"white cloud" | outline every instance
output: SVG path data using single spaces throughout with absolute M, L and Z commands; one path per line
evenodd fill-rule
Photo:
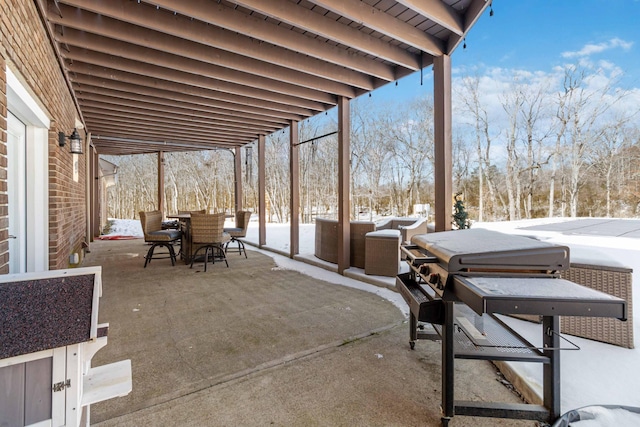
M 603 52 L 607 50 L 618 48 L 628 51 L 633 46 L 633 42 L 628 42 L 623 40 L 619 38 L 613 38 L 608 41 L 596 44 L 591 43 L 587 44 L 581 49 L 577 51 L 568 51 L 561 53 L 562 57 L 567 58 L 580 58 Z
M 610 61 L 605 60 L 601 60 L 600 62 L 599 60 L 599 67 L 603 69 L 604 70 L 613 70 L 618 68 L 615 64 Z

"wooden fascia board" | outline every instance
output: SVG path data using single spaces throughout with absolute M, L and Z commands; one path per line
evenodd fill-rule
M 170 1 L 166 2 L 168 9 L 175 11 L 187 17 L 158 12 L 153 14 L 154 9 L 144 8 L 134 2 L 113 0 L 106 2 L 98 0 L 63 0 L 65 4 L 136 25 L 206 44 L 243 55 L 329 79 L 365 89 L 371 86 L 371 76 L 386 81 L 394 81 L 394 70 L 391 66 L 357 55 L 327 44 L 322 41 L 309 38 L 304 44 L 302 50 L 295 48 L 301 44 L 295 42 L 290 31 L 228 9 L 213 2 L 189 1 L 185 0 L 178 2 Z
M 297 5 L 287 0 L 234 0 L 235 3 L 293 26 L 342 44 L 409 69 L 417 70 L 419 66 L 419 60 L 417 56 L 403 49 L 377 38 L 372 37 L 356 28 L 345 25 L 333 19 L 329 18 Z M 299 42 L 293 48 L 297 50 L 304 49 L 306 42 L 306 37 L 298 37 L 290 42 Z M 156 0 L 152 3 L 168 4 L 170 0 Z M 250 30 L 246 26 L 246 19 L 244 25 L 241 29 L 243 33 Z M 171 6 L 166 7 L 172 11 Z M 272 27 L 276 26 L 269 23 Z
M 462 35 L 465 31 L 463 22 L 460 16 L 456 11 L 441 0 L 395 0 L 399 3 L 421 15 L 437 24 L 438 24 L 455 34 Z
M 491 4 L 491 0 L 472 0 L 464 15 L 464 34 L 468 33 L 468 32 L 473 26 L 484 12 Z
M 105 51 L 97 48 L 98 43 L 105 43 L 98 39 L 92 41 L 90 36 L 105 38 L 115 46 L 117 41 L 142 46 L 175 55 L 250 74 L 254 76 L 262 76 L 272 80 L 276 80 L 307 88 L 349 97 L 355 97 L 354 88 L 346 84 L 304 72 L 300 68 L 294 69 L 285 67 L 200 43 L 153 30 L 144 28 L 106 17 L 101 17 L 89 12 L 82 14 L 82 19 L 72 19 L 70 13 L 61 17 L 54 15 L 49 18 L 50 22 L 61 25 L 65 27 L 64 34 L 56 34 L 58 41 L 83 47 L 90 47 L 89 42 L 94 45 L 93 50 Z M 371 79 L 367 79 L 367 85 L 364 89 L 369 90 L 373 89 Z M 63 11 L 69 11 L 73 9 L 63 5 Z
M 448 41 L 447 52 L 450 55 L 458 46 L 469 31 L 488 7 L 491 3 L 491 1 L 485 0 L 473 0 L 467 9 L 463 19 L 464 21 L 464 31 L 462 35 L 452 35 Z
M 443 41 L 404 22 L 382 11 L 359 0 L 310 0 L 311 2 L 335 13 L 381 33 L 393 39 L 400 41 L 421 51 L 436 56 L 441 55 L 444 51 L 445 45 Z

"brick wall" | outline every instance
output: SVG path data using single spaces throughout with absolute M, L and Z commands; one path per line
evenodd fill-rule
M 74 252 L 81 252 L 81 245 L 85 238 L 87 216 L 85 198 L 85 156 L 79 158 L 78 182 L 73 182 L 73 156 L 69 151 L 68 145 L 62 148 L 58 146 L 58 132 L 63 130 L 68 136 L 74 128 L 77 111 L 36 6 L 34 0 L 1 0 L 0 5 L 0 108 L 1 112 L 0 124 L 0 273 L 8 272 L 6 173 L 7 112 L 5 64 L 15 71 L 24 79 L 23 83 L 51 117 L 48 146 L 49 166 L 49 269 L 68 268 L 69 255 Z
M 7 172 L 6 166 L 7 120 L 6 76 L 4 56 L 2 46 L 0 46 L 0 274 L 4 274 L 8 273 L 8 215 L 7 194 L 6 190 L 1 189 L 6 188 Z M 4 25 L 1 25 L 0 30 L 4 30 Z M 4 10 L 0 10 L 0 13 L 4 14 Z M 4 40 L 3 34 L 1 39 Z

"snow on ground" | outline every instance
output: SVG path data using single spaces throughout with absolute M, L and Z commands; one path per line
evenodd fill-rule
M 591 405 L 621 405 L 640 407 L 640 348 L 628 349 L 576 337 L 569 339 L 580 347 L 579 351 L 566 350 L 561 353 L 561 402 L 562 412 Z M 640 283 L 640 239 L 616 237 L 565 235 L 556 232 L 521 230 L 520 227 L 563 221 L 563 219 L 541 219 L 537 220 L 490 223 L 476 223 L 473 227 L 493 229 L 502 232 L 533 236 L 541 240 L 570 246 L 573 262 L 583 258 L 595 258 L 632 268 L 634 272 L 633 291 L 636 296 L 633 306 L 639 307 Z M 391 290 L 367 284 L 300 262 L 266 251 L 262 252 L 273 257 L 280 266 L 306 273 L 323 280 L 372 292 L 393 302 L 406 316 L 409 310 L 399 294 Z M 288 253 L 290 246 L 289 224 L 267 224 L 266 239 L 267 247 Z M 532 323 L 505 317 L 507 323 L 535 345 L 541 345 L 541 326 Z M 139 220 L 115 220 L 109 235 L 142 236 Z M 542 365 L 532 363 L 511 363 L 515 370 L 540 388 L 542 373 Z M 314 254 L 314 224 L 301 224 L 299 230 L 300 254 Z M 256 244 L 258 240 L 258 222 L 251 220 L 245 241 Z M 634 337 L 640 337 L 640 314 L 634 317 Z
M 640 348 L 629 349 L 576 337 L 568 338 L 582 349 L 578 351 L 565 350 L 561 354 L 561 406 L 563 412 L 573 409 L 595 404 L 624 405 L 640 408 Z M 633 269 L 633 293 L 635 297 L 632 305 L 637 306 L 640 293 L 640 240 L 632 238 L 596 236 L 564 235 L 556 232 L 525 230 L 517 228 L 544 223 L 537 220 L 525 221 L 474 224 L 474 226 L 492 229 L 502 232 L 533 236 L 541 240 L 571 247 L 571 261 L 595 259 L 614 265 L 621 265 Z M 535 345 L 541 345 L 541 331 L 540 326 L 524 321 L 508 318 L 503 318 L 516 330 Z M 539 385 L 541 391 L 542 365 L 529 363 L 511 363 L 517 371 Z M 636 314 L 633 327 L 637 348 L 640 334 L 640 315 Z

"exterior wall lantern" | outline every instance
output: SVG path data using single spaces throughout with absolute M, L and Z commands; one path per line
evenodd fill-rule
M 66 139 L 68 138 L 70 142 L 70 152 L 76 154 L 83 154 L 82 145 L 82 140 L 79 135 L 76 129 L 74 128 L 73 132 L 68 136 L 65 135 L 64 132 L 59 132 L 59 146 L 64 147 L 66 143 Z

